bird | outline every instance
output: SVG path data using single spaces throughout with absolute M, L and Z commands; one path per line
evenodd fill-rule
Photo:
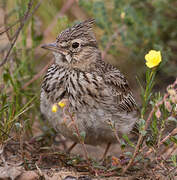
M 138 118 L 138 110 L 136 102 L 128 82 L 124 75 L 115 67 L 102 59 L 101 52 L 98 47 L 98 44 L 93 30 L 93 26 L 95 21 L 94 19 L 88 19 L 66 29 L 59 34 L 55 42 L 42 45 L 41 47 L 52 52 L 54 56 L 54 62 L 48 69 L 43 79 L 41 88 L 40 107 L 41 112 L 49 121 L 56 131 L 56 132 L 73 141 L 74 143 L 73 147 L 78 143 L 80 143 L 79 139 L 76 135 L 76 130 L 71 124 L 71 119 L 64 120 L 67 113 L 60 107 L 56 113 L 51 111 L 53 105 L 63 100 L 67 100 L 67 112 L 73 115 L 75 124 L 76 124 L 79 132 L 84 132 L 84 143 L 89 144 L 94 146 L 103 144 L 107 144 L 104 155 L 106 155 L 111 144 L 117 143 L 117 139 L 115 133 L 120 136 L 130 133 Z

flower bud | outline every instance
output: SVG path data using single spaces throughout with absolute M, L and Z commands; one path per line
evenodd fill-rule
M 164 103 L 165 107 L 168 111 L 169 112 L 173 111 L 172 110 L 172 107 L 170 102 L 169 101 L 165 101 Z
M 155 114 L 155 116 L 159 119 L 161 116 L 161 112 L 159 108 L 158 108 Z
M 175 90 L 173 89 L 169 89 L 167 90 L 170 96 L 173 96 L 177 94 Z
M 58 105 L 62 108 L 64 108 L 66 105 L 68 101 L 67 99 L 62 99 L 59 103 L 58 101 Z
M 121 12 L 120 16 L 122 20 L 123 19 L 124 19 L 126 14 L 124 13 L 126 12 Z
M 175 104 L 177 104 L 177 95 L 173 95 L 175 96 L 170 96 L 170 100 Z

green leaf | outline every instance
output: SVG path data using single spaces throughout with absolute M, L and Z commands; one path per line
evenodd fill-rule
M 93 165 L 94 168 L 102 170 L 106 170 L 107 168 L 103 166 L 99 165 Z
M 134 148 L 135 146 L 130 140 L 126 134 L 122 134 L 124 135 L 122 136 L 127 143 L 132 147 Z
M 84 142 L 86 136 L 86 132 L 84 131 L 83 130 L 80 134 L 81 137 Z
M 144 130 L 145 126 L 145 120 L 141 118 L 138 123 L 139 125 L 139 131 L 144 137 L 146 135 L 147 131 Z
M 170 140 L 176 144 L 177 144 L 177 135 L 175 136 L 170 137 Z
M 132 157 L 133 153 L 131 152 L 125 152 L 124 154 L 128 156 Z
M 77 137 L 78 139 L 78 134 L 74 132 L 73 131 L 73 135 Z
M 123 149 L 127 146 L 126 145 L 125 141 L 121 140 L 121 144 L 119 145 L 121 145 L 121 149 Z
M 174 167 L 176 167 L 177 165 L 177 154 L 176 156 L 175 154 L 171 156 L 171 159 L 173 163 Z
M 6 71 L 3 75 L 3 79 L 6 84 L 10 78 L 10 74 L 7 72 Z

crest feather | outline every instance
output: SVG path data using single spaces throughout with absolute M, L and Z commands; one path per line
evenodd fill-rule
M 95 42 L 96 44 L 96 39 L 92 30 L 92 27 L 95 21 L 94 19 L 88 19 L 84 21 L 71 27 L 66 29 L 67 30 L 62 31 L 57 38 L 58 43 L 60 41 L 68 41 L 79 38 L 86 38 L 89 40 L 87 41 Z

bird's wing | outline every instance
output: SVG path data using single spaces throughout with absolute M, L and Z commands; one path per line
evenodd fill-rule
M 137 106 L 132 93 L 129 86 L 128 82 L 125 77 L 121 74 L 119 70 L 110 65 L 111 68 L 108 67 L 108 72 L 107 70 L 104 74 L 104 79 L 106 83 L 111 90 L 114 97 L 116 98 L 117 102 L 117 108 L 124 111 L 130 112 L 136 110 L 137 110 Z

